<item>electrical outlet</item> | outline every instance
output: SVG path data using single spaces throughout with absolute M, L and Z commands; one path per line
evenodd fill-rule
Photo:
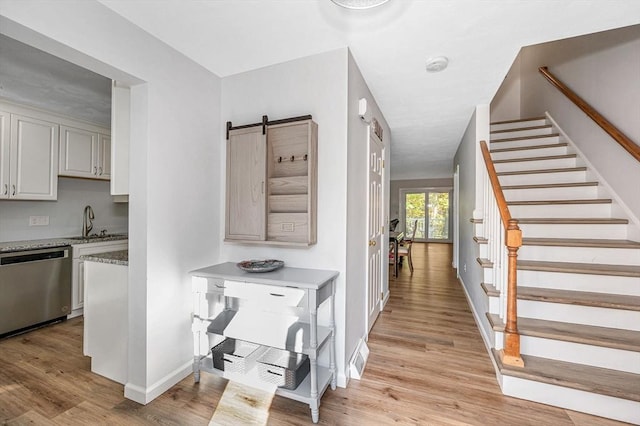
M 45 226 L 49 225 L 49 216 L 30 216 L 29 219 L 29 226 Z

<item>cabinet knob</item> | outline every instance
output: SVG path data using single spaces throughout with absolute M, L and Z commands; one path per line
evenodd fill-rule
M 12 186 L 12 195 L 15 196 L 16 194 L 16 187 L 14 183 Z
M 96 175 L 97 175 L 97 166 L 94 166 L 94 169 L 93 174 Z
M 98 174 L 101 175 L 103 174 L 103 170 L 102 167 L 100 167 L 98 168 L 99 172 Z

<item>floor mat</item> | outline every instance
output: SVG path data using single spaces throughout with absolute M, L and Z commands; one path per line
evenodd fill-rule
M 275 393 L 257 389 L 230 381 L 228 383 L 211 420 L 209 424 L 211 426 L 263 425 L 266 425 L 269 415 L 269 409 Z

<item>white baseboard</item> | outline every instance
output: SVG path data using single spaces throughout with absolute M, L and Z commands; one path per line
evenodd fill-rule
M 146 388 L 130 383 L 126 383 L 124 390 L 124 396 L 128 399 L 132 400 L 141 404 L 146 405 L 186 377 L 193 372 L 193 361 L 191 360 L 182 366 L 172 371 L 150 386 Z

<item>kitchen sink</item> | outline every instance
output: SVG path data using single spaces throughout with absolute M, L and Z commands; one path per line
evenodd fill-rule
M 129 237 L 125 234 L 105 234 L 101 235 L 95 234 L 94 235 L 90 235 L 86 237 L 81 236 L 71 237 L 66 238 L 69 240 L 76 241 L 89 242 L 106 241 L 124 239 Z

